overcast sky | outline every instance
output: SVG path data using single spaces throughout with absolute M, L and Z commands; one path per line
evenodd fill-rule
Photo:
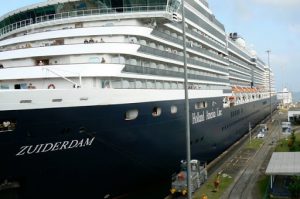
M 227 33 L 233 32 L 237 32 L 246 40 L 247 44 L 257 51 L 258 56 L 267 63 L 267 54 L 265 51 L 271 49 L 270 64 L 275 74 L 276 85 L 276 89 L 281 90 L 283 85 L 293 91 L 300 91 L 300 7 L 300 0 L 208 0 L 211 9 L 219 21 L 224 24 Z M 4 2 L 0 8 L 0 16 L 14 9 L 27 5 L 43 1 L 44 0 L 9 0 L 5 5 Z
M 234 32 L 238 32 L 246 40 L 247 44 L 257 51 L 258 55 L 267 63 L 267 53 L 264 51 L 271 49 L 270 62 L 271 67 L 275 73 L 276 87 L 277 90 L 282 89 L 282 85 L 285 85 L 289 90 L 296 91 L 300 91 L 300 0 L 220 0 L 208 0 L 211 9 L 214 13 L 217 19 L 222 22 L 225 26 L 227 33 Z

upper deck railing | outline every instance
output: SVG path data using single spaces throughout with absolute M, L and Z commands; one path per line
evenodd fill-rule
M 171 12 L 171 7 L 166 5 L 159 5 L 155 6 L 142 6 L 130 7 L 108 8 L 95 9 L 85 10 L 79 10 L 54 14 L 46 15 L 28 19 L 17 22 L 6 26 L 0 29 L 0 36 L 2 36 L 12 31 L 35 24 L 51 21 L 59 20 L 77 17 L 90 16 L 94 16 L 110 14 L 138 13 L 145 12 L 153 12 L 162 11 Z

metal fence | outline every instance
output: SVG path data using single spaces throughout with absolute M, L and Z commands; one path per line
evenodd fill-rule
M 123 70 L 125 72 L 129 72 L 141 74 L 150 75 L 165 76 L 169 77 L 184 78 L 184 73 L 180 72 L 173 71 L 161 69 L 146 67 L 134 65 L 129 65 L 127 63 Z M 229 83 L 229 80 L 215 77 L 204 76 L 202 75 L 188 74 L 188 78 L 190 79 L 215 82 Z
M 10 32 L 17 29 L 39 23 L 50 21 L 60 20 L 65 19 L 77 17 L 90 16 L 95 16 L 109 14 L 135 13 L 138 12 L 150 12 L 165 11 L 169 12 L 170 10 L 169 6 L 163 5 L 160 5 L 156 6 L 139 6 L 131 7 L 109 8 L 93 9 L 87 10 L 79 10 L 47 15 L 41 16 L 34 18 L 26 19 L 6 26 L 1 29 L 0 30 L 0 36 L 1 36 Z

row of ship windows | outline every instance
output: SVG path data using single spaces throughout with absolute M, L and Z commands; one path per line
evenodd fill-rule
M 95 78 L 94 79 L 92 87 L 99 87 L 97 82 L 100 81 L 100 88 L 105 89 L 184 89 L 184 83 L 180 82 L 165 81 L 155 80 L 130 79 L 121 78 L 119 79 L 115 79 L 99 80 Z M 32 82 L 28 83 L 19 83 L 15 84 L 1 83 L 0 85 L 0 89 L 6 90 L 9 89 L 18 89 L 16 90 L 23 89 L 51 89 L 60 88 L 60 85 L 52 84 L 50 83 L 48 86 L 43 84 L 39 84 L 38 82 Z M 224 86 L 209 84 L 189 83 L 188 88 L 189 89 L 193 90 L 208 89 L 212 90 L 217 89 L 224 89 Z
M 230 62 L 230 66 L 234 69 L 239 70 L 237 71 L 241 71 L 245 73 L 249 73 L 252 71 L 250 69 L 246 69 L 237 64 L 236 64 L 232 62 Z M 261 75 L 260 73 L 259 75 Z
M 180 82 L 170 81 L 152 80 L 132 79 L 127 79 L 121 78 L 123 79 L 118 79 L 102 80 L 101 83 L 101 87 L 104 88 L 125 89 L 184 89 L 184 83 Z M 211 84 L 188 83 L 188 89 L 194 90 L 207 89 L 211 90 L 218 89 L 224 89 L 224 86 L 223 86 Z M 95 86 L 98 83 L 94 82 Z
M 229 53 L 231 54 L 228 56 L 229 60 L 231 60 L 231 64 L 232 63 L 239 67 L 243 67 L 244 69 L 244 67 L 249 68 L 253 68 L 251 67 L 253 66 L 248 63 L 243 59 L 234 54 Z M 234 63 L 236 62 L 239 64 Z
M 184 55 L 184 52 L 180 49 L 176 48 L 172 46 L 168 46 L 168 45 L 164 43 L 159 43 L 158 41 L 147 39 L 149 38 L 131 38 L 131 42 L 134 43 L 136 43 L 144 46 L 148 46 L 159 50 L 168 52 L 176 54 L 182 56 Z M 201 57 L 197 54 L 189 52 L 186 53 L 187 58 L 191 58 L 205 63 L 210 64 L 224 68 L 226 66 L 219 64 L 219 63 L 203 57 Z M 193 44 L 191 45 L 187 46 L 192 48 L 194 46 L 199 48 L 203 48 L 205 50 L 210 51 L 208 48 L 204 48 L 204 47 Z M 222 56 L 220 55 L 220 57 L 224 57 Z
M 52 27 L 52 29 L 50 30 L 46 28 L 38 29 L 31 33 L 36 33 L 46 31 L 52 31 L 76 28 L 91 27 L 98 27 L 96 26 L 88 25 L 85 23 L 83 22 L 79 22 L 81 23 L 69 24 L 66 26 L 61 27 L 61 26 L 56 27 Z M 180 40 L 183 40 L 183 37 L 174 32 L 170 29 L 167 29 L 160 27 L 159 30 L 160 31 L 171 36 Z M 202 35 L 213 42 L 223 47 L 225 46 L 206 34 L 199 30 L 193 27 L 189 29 L 200 34 L 201 35 Z M 195 45 L 201 46 L 202 45 L 197 43 L 199 42 L 191 40 L 187 40 L 188 43 L 192 43 Z M 18 47 L 20 48 L 24 48 L 28 47 L 27 44 L 23 44 Z M 216 51 L 210 50 L 212 52 L 217 55 L 219 54 Z M 20 34 L 18 35 L 28 34 L 26 31 L 25 33 Z M 189 26 L 190 25 L 186 24 L 186 27 L 189 28 Z M 114 24 L 112 23 L 111 25 L 113 26 Z
M 196 28 L 191 26 L 191 27 L 190 29 L 190 25 L 186 24 L 185 26 L 187 30 L 188 29 L 197 33 L 201 35 L 218 45 L 222 47 L 224 47 L 224 45 L 219 42 L 211 37 L 200 30 Z M 158 30 L 174 37 L 179 39 L 183 40 L 182 36 L 180 35 L 176 35 L 178 34 L 174 32 L 173 33 L 171 29 L 164 29 L 161 27 L 159 27 Z M 198 41 L 193 41 L 196 42 Z M 187 41 L 189 41 L 188 39 Z M 191 39 L 190 41 L 192 41 Z
M 16 128 L 16 120 L 2 120 L 0 124 L 0 133 L 3 132 L 7 132 L 14 131 Z M 131 109 L 133 110 L 128 110 L 124 115 L 124 120 L 128 121 L 133 120 L 134 120 L 138 117 L 139 111 L 136 109 Z M 162 112 L 162 109 L 159 107 L 154 107 L 152 110 L 152 115 L 153 117 L 157 117 L 161 116 Z M 195 109 L 198 109 L 207 107 L 207 102 L 197 102 L 195 105 Z M 177 106 L 173 105 L 170 108 L 171 115 L 172 114 L 176 114 L 178 110 Z
M 165 30 L 162 28 L 158 28 L 158 32 L 159 31 L 168 35 L 174 38 L 181 40 L 183 40 L 183 37 L 181 35 L 177 35 L 177 33 L 175 32 L 169 31 L 172 29 L 165 29 Z M 197 41 L 192 39 L 186 38 L 186 42 L 189 46 L 193 47 L 194 46 L 201 48 L 204 48 L 204 45 L 203 45 Z M 221 57 L 223 57 L 223 55 L 214 50 L 209 48 L 210 47 L 206 47 L 207 50 L 212 53 Z M 200 34 L 207 38 L 209 38 L 206 34 L 201 32 Z M 188 27 L 187 23 L 186 26 L 187 27 Z M 225 46 L 220 45 L 223 47 Z M 197 32 L 196 30 L 195 32 Z
M 132 65 L 138 65 L 139 62 L 141 66 L 143 66 L 151 68 L 156 68 L 164 70 L 168 70 L 178 72 L 183 72 L 183 68 L 174 64 L 175 65 L 171 65 L 167 63 L 159 62 L 155 62 L 153 61 L 151 62 L 145 59 L 131 58 L 133 59 L 127 59 L 120 57 L 111 57 L 109 60 L 109 56 L 104 57 L 103 55 L 98 55 L 100 56 L 95 56 L 91 57 L 85 56 L 87 60 L 86 59 L 85 63 L 116 63 L 125 62 Z M 60 60 L 60 58 L 56 58 L 54 57 L 50 59 L 39 59 L 35 60 L 35 65 L 37 66 L 50 65 L 65 64 L 70 64 L 70 62 L 66 63 L 65 60 Z M 188 72 L 191 74 L 201 75 L 220 78 L 225 79 L 227 78 L 227 76 L 221 75 L 215 73 L 209 72 L 203 70 L 195 69 L 188 69 Z M 0 63 L 0 68 L 2 68 L 6 67 L 4 63 Z M 221 64 L 217 66 L 221 67 Z M 197 60 L 199 59 L 194 59 Z M 216 63 L 215 66 L 217 65 Z
M 144 67 L 163 70 L 167 71 L 171 71 L 183 73 L 184 72 L 184 68 L 180 66 L 175 65 L 165 64 L 163 62 L 159 62 L 151 61 L 144 59 L 139 59 L 126 57 L 126 58 L 121 56 L 119 57 L 113 57 L 111 58 L 111 62 L 108 61 L 108 56 L 105 57 L 101 55 L 97 56 L 93 56 L 91 57 L 87 56 L 85 57 L 89 60 L 82 62 L 85 63 L 92 63 L 94 64 L 99 63 L 104 64 L 104 63 L 108 64 L 110 63 L 114 64 L 119 63 L 123 63 L 131 65 Z M 195 69 L 188 69 L 188 74 L 199 75 L 210 77 L 213 77 L 223 79 L 228 79 L 228 76 L 224 75 L 220 75 L 215 73 L 208 72 L 203 70 Z M 64 62 L 60 63 L 60 61 L 54 58 L 50 58 L 52 59 L 39 59 L 35 60 L 36 66 L 52 65 L 65 64 Z M 0 69 L 6 67 L 2 64 L 0 64 Z M 80 63 L 75 63 L 78 64 Z
M 145 67 L 153 68 L 158 69 L 170 71 L 179 72 L 183 73 L 184 72 L 184 68 L 181 66 L 173 64 L 165 63 L 156 61 L 150 61 L 145 59 L 141 59 L 137 57 L 126 57 L 125 59 L 126 61 L 125 62 L 126 64 L 135 65 L 139 65 Z M 218 78 L 227 79 L 228 77 L 224 75 L 221 75 L 214 73 L 198 69 L 188 69 L 188 73 L 190 74 L 201 75 L 210 77 L 214 77 Z
M 0 47 L 0 51 L 13 50 L 13 49 L 28 48 L 38 47 L 49 46 L 62 45 L 69 44 L 92 43 L 96 43 L 100 42 L 104 42 L 106 41 L 102 38 L 104 37 L 100 37 L 96 39 L 92 38 L 87 39 L 85 38 L 76 38 L 76 42 L 71 42 L 71 39 L 66 38 L 64 39 L 55 39 L 51 41 L 41 41 L 30 43 L 25 43 L 17 45 L 4 47 Z M 123 41 L 117 40 L 119 42 L 127 42 L 136 43 L 154 48 L 165 51 L 170 52 L 183 56 L 183 52 L 179 49 L 177 49 L 172 46 L 168 46 L 165 44 L 159 43 L 156 41 L 143 38 L 129 37 Z M 221 67 L 225 67 L 224 66 L 219 64 L 219 63 L 209 60 L 203 57 L 198 57 L 200 56 L 196 55 L 192 57 L 192 58 L 199 61 Z M 109 37 L 110 42 L 114 42 L 113 37 Z M 187 57 L 189 58 L 191 54 L 187 53 Z M 67 43 L 64 41 L 68 39 Z
M 230 62 L 230 67 L 238 71 L 245 72 L 241 74 L 248 73 L 246 74 L 251 74 L 251 69 L 246 69 L 237 64 Z M 258 75 L 263 75 L 261 73 Z
M 251 83 L 247 81 L 238 80 L 234 79 L 230 79 L 230 85 L 235 85 L 245 87 L 251 87 Z
M 138 117 L 139 111 L 136 109 L 132 109 L 134 110 L 128 110 L 124 115 L 124 120 L 128 121 L 133 120 L 134 120 Z M 153 117 L 157 117 L 161 116 L 162 112 L 162 109 L 159 107 L 154 107 L 152 110 L 152 115 Z M 170 110 L 171 114 L 176 114 L 177 112 L 177 106 L 171 106 Z
M 128 121 L 130 120 L 134 120 L 138 117 L 139 111 L 136 109 L 131 109 L 133 110 L 128 110 L 124 115 L 124 120 Z M 196 102 L 195 104 L 195 108 L 196 110 L 206 108 L 208 107 L 208 103 L 206 101 L 202 101 L 200 102 Z M 159 107 L 154 107 L 152 110 L 152 115 L 153 117 L 157 117 L 161 116 L 162 112 L 162 109 Z M 173 105 L 170 109 L 171 114 L 176 114 L 178 110 L 177 106 Z M 211 104 L 214 106 L 215 104 L 216 103 Z
M 230 70 L 229 75 L 234 76 L 241 78 L 243 78 L 249 80 L 251 78 L 251 74 L 247 74 L 247 75 L 233 71 L 231 71 Z

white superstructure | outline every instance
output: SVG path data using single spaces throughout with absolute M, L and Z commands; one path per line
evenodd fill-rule
M 16 10 L 5 15 L 1 18 L 0 41 L 0 88 L 1 93 L 19 93 L 22 89 L 24 96 L 35 88 L 34 94 L 39 90 L 43 93 L 46 89 L 67 90 L 56 96 L 61 100 L 61 106 L 66 106 L 63 94 L 77 92 L 82 93 L 82 90 L 91 90 L 91 96 L 85 94 L 84 98 L 94 101 L 93 97 L 101 99 L 101 95 L 108 95 L 111 89 L 118 89 L 121 93 L 125 90 L 147 90 L 149 95 L 170 96 L 177 96 L 178 90 L 184 89 L 183 78 L 183 40 L 180 21 L 180 13 L 178 1 L 172 0 L 165 4 L 157 2 L 144 5 L 134 5 L 127 7 L 121 3 L 116 5 L 112 2 L 90 0 L 84 1 L 63 1 L 51 0 Z M 249 54 L 243 47 L 244 42 L 239 37 L 236 41 L 226 36 L 224 28 L 215 18 L 211 18 L 211 13 L 205 1 L 192 1 L 186 3 L 187 15 L 187 51 L 189 82 L 189 87 L 192 96 L 198 97 L 207 96 L 224 96 L 225 107 L 230 96 L 232 87 L 255 88 L 252 93 L 242 94 L 236 103 L 243 103 L 264 97 L 263 91 L 263 62 L 256 60 L 256 55 Z M 39 108 L 44 101 L 33 101 L 29 96 L 28 100 Z M 201 24 L 195 20 L 195 16 L 200 16 Z M 7 104 L 2 97 L 0 103 Z M 20 97 L 17 101 L 22 101 L 24 97 Z M 183 91 L 180 98 L 184 98 Z M 52 90 L 49 94 L 57 92 Z

